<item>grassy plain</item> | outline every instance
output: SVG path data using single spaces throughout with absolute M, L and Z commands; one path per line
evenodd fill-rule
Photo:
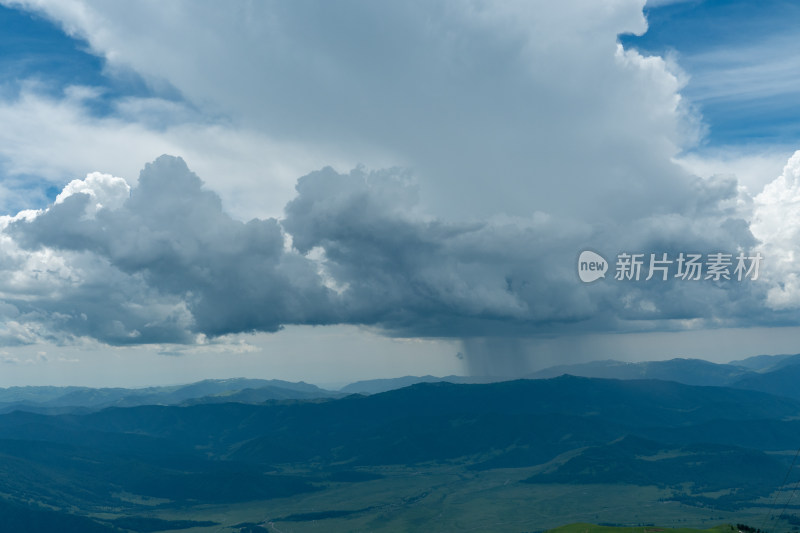
M 172 520 L 213 521 L 219 525 L 179 530 L 185 532 L 273 531 L 279 533 L 330 532 L 410 532 L 415 531 L 520 533 L 553 530 L 559 533 L 616 533 L 618 529 L 586 525 L 590 523 L 639 528 L 620 530 L 626 533 L 656 533 L 660 527 L 667 533 L 686 533 L 709 529 L 724 523 L 760 524 L 765 517 L 765 509 L 759 506 L 732 512 L 686 505 L 671 500 L 673 489 L 619 484 L 533 484 L 520 482 L 535 472 L 536 468 L 499 469 L 475 472 L 456 466 L 431 464 L 424 467 L 374 467 L 363 470 L 383 476 L 379 479 L 355 483 L 327 483 L 319 485 L 323 490 L 284 498 L 220 505 L 176 506 L 166 503 L 151 507 L 143 516 Z M 582 526 L 561 527 L 571 523 L 583 523 Z M 109 520 L 114 513 L 101 516 Z

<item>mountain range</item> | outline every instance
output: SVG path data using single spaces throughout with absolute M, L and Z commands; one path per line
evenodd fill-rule
M 15 531 L 106 532 L 181 531 L 205 532 L 302 531 L 414 531 L 437 523 L 436 530 L 536 531 L 590 518 L 634 525 L 646 508 L 649 521 L 722 520 L 749 522 L 767 516 L 788 526 L 800 510 L 800 501 L 792 502 L 798 476 L 793 458 L 800 444 L 800 401 L 788 388 L 798 367 L 796 356 L 724 365 L 682 359 L 648 364 L 597 363 L 569 368 L 618 375 L 661 375 L 703 383 L 691 385 L 671 379 L 625 379 L 567 375 L 486 383 L 453 383 L 435 380 L 372 394 L 332 393 L 307 384 L 252 380 L 210 380 L 186 386 L 145 389 L 88 389 L 29 388 L 5 389 L 0 396 L 9 406 L 23 401 L 45 411 L 17 410 L 0 414 L 0 519 Z M 697 374 L 680 376 L 680 369 Z
M 272 400 L 298 400 L 340 397 L 342 393 L 322 389 L 316 386 L 302 382 L 296 383 L 280 380 L 234 378 L 230 379 L 211 379 L 184 385 L 152 387 L 134 389 L 124 388 L 96 388 L 72 386 L 65 387 L 49 386 L 32 386 L 0 388 L 0 414 L 20 410 L 52 414 L 102 409 L 108 407 L 131 407 L 141 405 L 176 405 L 196 402 L 209 403 L 234 402 L 257 403 Z
M 327 390 L 308 383 L 246 378 L 210 379 L 190 384 L 141 388 L 110 388 L 35 386 L 0 388 L 0 414 L 20 410 L 52 414 L 96 410 L 108 407 L 130 407 L 142 405 L 186 405 L 196 403 L 221 403 L 228 402 L 257 403 L 276 400 L 303 400 L 342 397 L 351 394 L 376 394 L 420 383 L 484 384 L 519 379 L 499 376 L 451 376 L 439 377 L 427 375 L 358 381 L 345 386 L 337 391 Z M 551 367 L 526 375 L 523 379 L 544 379 L 567 375 L 611 379 L 653 379 L 671 381 L 690 385 L 723 386 L 766 392 L 800 399 L 800 388 L 795 386 L 800 376 L 800 355 L 757 356 L 723 365 L 699 359 L 680 359 L 632 363 L 609 360 Z
M 701 386 L 722 386 L 773 393 L 800 399 L 800 388 L 795 386 L 800 376 L 800 354 L 795 355 L 757 356 L 725 364 L 715 363 L 699 359 L 676 358 L 664 361 L 624 362 L 613 360 L 605 360 L 549 367 L 524 376 L 523 379 L 545 379 L 566 375 L 597 378 L 630 380 L 635 379 L 656 379 Z M 407 376 L 399 378 L 367 380 L 355 382 L 342 388 L 339 392 L 370 394 L 384 392 L 418 383 L 446 382 L 453 383 L 486 383 L 518 379 L 505 377 L 423 376 Z

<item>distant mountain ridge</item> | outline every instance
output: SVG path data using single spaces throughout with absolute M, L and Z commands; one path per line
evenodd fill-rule
M 523 379 L 549 379 L 567 375 L 590 378 L 632 380 L 650 379 L 679 382 L 686 385 L 728 387 L 758 391 L 800 399 L 800 388 L 795 385 L 800 379 L 800 354 L 794 355 L 761 355 L 725 364 L 698 359 L 678 358 L 662 361 L 628 362 L 605 360 L 549 367 L 524 376 Z M 501 382 L 520 378 L 453 376 L 438 377 L 428 375 L 420 377 L 408 376 L 400 378 L 381 379 L 358 381 L 339 390 L 346 393 L 375 394 L 409 386 L 419 383 L 431 383 L 442 382 L 468 384 Z
M 780 367 L 800 363 L 800 354 L 783 354 L 781 355 L 762 355 L 752 356 L 742 360 L 731 361 L 729 364 L 743 367 L 756 371 L 766 371 L 775 370 Z
M 728 386 L 735 383 L 744 376 L 752 371 L 744 367 L 730 364 L 720 364 L 698 359 L 675 358 L 670 360 L 662 361 L 652 361 L 629 363 L 611 360 L 603 361 L 595 361 L 581 364 L 557 366 L 545 369 L 526 376 L 532 379 L 546 379 L 565 374 L 587 377 L 614 379 L 655 379 L 678 382 L 689 385 L 708 386 Z
M 205 403 L 236 402 L 255 403 L 273 400 L 304 400 L 341 397 L 342 393 L 326 390 L 304 382 L 239 378 L 210 379 L 184 385 L 149 387 L 142 389 L 38 386 L 0 388 L 0 413 L 22 410 L 53 414 L 78 410 L 95 410 L 111 407 L 131 407 L 143 405 L 177 405 L 201 401 Z
M 184 385 L 150 387 L 134 389 L 124 388 L 96 388 L 73 386 L 35 386 L 0 388 L 0 414 L 20 410 L 49 414 L 95 411 L 109 407 L 132 407 L 146 405 L 188 405 L 232 402 L 243 403 L 260 403 L 276 400 L 309 400 L 339 398 L 350 394 L 371 395 L 404 388 L 421 383 L 484 384 L 515 380 L 520 378 L 489 376 L 449 376 L 439 377 L 427 375 L 357 381 L 333 392 L 304 382 L 242 378 L 210 379 Z M 677 359 L 633 363 L 610 360 L 555 366 L 526 375 L 523 379 L 541 380 L 567 375 L 590 378 L 632 380 L 651 379 L 681 383 L 687 385 L 728 387 L 758 391 L 792 398 L 800 399 L 800 387 L 795 387 L 800 377 L 800 354 L 771 356 L 761 355 L 725 364 L 720 364 L 698 359 Z
M 432 383 L 443 382 L 459 384 L 480 384 L 507 381 L 520 378 L 503 377 L 475 376 L 461 376 L 451 375 L 443 377 L 439 377 L 428 375 L 423 376 L 406 376 L 395 378 L 388 378 L 358 381 L 341 388 L 340 392 L 351 394 L 376 394 L 402 388 L 420 383 Z
M 654 379 L 679 382 L 688 385 L 728 387 L 764 392 L 796 399 L 800 399 L 800 387 L 796 387 L 800 379 L 800 354 L 795 355 L 758 356 L 725 364 L 721 364 L 697 359 L 673 359 L 665 361 L 626 363 L 615 361 L 599 361 L 582 364 L 554 367 L 537 372 L 526 377 L 534 379 L 544 379 L 566 374 L 584 377 L 615 379 Z

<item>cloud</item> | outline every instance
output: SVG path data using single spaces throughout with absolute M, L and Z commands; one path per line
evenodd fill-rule
M 151 16 L 164 6 L 154 2 L 123 4 L 74 0 L 54 2 L 41 0 L 8 3 L 46 16 L 106 60 L 108 76 L 117 69 L 132 70 L 152 84 L 168 84 L 207 119 L 221 118 L 234 129 L 254 132 L 274 143 L 298 147 L 299 157 L 281 153 L 279 145 L 271 154 L 273 167 L 314 154 L 316 163 L 279 182 L 289 194 L 295 177 L 328 164 L 343 171 L 360 162 L 375 168 L 396 165 L 412 168 L 423 182 L 419 199 L 426 210 L 449 219 L 484 218 L 500 213 L 524 217 L 537 210 L 561 216 L 642 216 L 656 199 L 665 210 L 681 204 L 690 176 L 668 160 L 697 139 L 700 128 L 679 92 L 685 80 L 676 65 L 618 47 L 617 34 L 646 31 L 642 0 L 599 2 L 592 0 L 547 3 L 409 2 L 387 6 L 361 0 L 304 4 L 277 2 L 242 3 L 234 5 L 171 1 L 168 16 Z M 223 164 L 211 169 L 203 149 L 213 144 L 187 134 L 164 136 L 160 149 L 137 159 L 144 162 L 158 153 L 179 153 L 191 161 L 228 201 L 234 188 L 214 176 L 225 173 Z M 262 151 L 256 138 L 235 157 L 226 158 L 231 169 Z M 135 106 L 119 106 L 118 114 L 140 127 L 141 111 L 126 112 Z M 98 161 L 93 168 L 130 176 Z M 267 184 L 253 180 L 245 190 L 256 191 Z M 459 202 L 452 201 L 452 190 L 459 188 Z M 265 215 L 249 209 L 247 217 Z M 282 195 L 278 209 L 291 197 Z
M 716 175 L 725 175 L 736 178 L 737 182 L 747 190 L 749 195 L 755 196 L 762 190 L 764 186 L 774 180 L 781 172 L 787 161 L 795 150 L 788 146 L 775 146 L 767 147 L 741 146 L 722 148 L 704 148 L 701 153 L 691 151 L 682 155 L 675 160 L 689 172 L 696 176 L 709 177 Z
M 187 168 L 182 159 L 164 156 L 146 166 L 130 196 L 120 203 L 120 194 L 128 190 L 121 179 L 91 173 L 86 180 L 71 182 L 50 208 L 29 220 L 11 221 L 6 230 L 24 250 L 41 253 L 52 250 L 62 255 L 71 278 L 65 280 L 66 295 L 37 302 L 37 307 L 44 307 L 52 317 L 57 313 L 68 327 L 111 343 L 189 342 L 195 332 L 213 336 L 242 331 L 276 331 L 283 323 L 331 322 L 328 290 L 321 285 L 312 264 L 302 257 L 284 251 L 284 238 L 276 219 L 254 219 L 244 224 L 224 213 L 219 196 L 203 188 L 201 180 Z
M 797 259 L 800 255 L 800 151 L 797 151 L 787 162 L 781 175 L 765 186 L 762 192 L 754 198 L 755 207 L 751 227 L 753 234 L 762 242 L 759 248 L 769 260 L 764 269 L 764 279 L 771 284 L 766 303 L 774 310 L 795 310 L 800 308 L 800 276 L 798 276 Z
M 22 330 L 8 330 L 14 339 L 92 337 L 111 344 L 188 343 L 236 332 L 273 331 L 287 324 L 362 324 L 389 335 L 485 338 L 718 327 L 792 321 L 775 306 L 766 307 L 766 284 L 652 282 L 580 284 L 575 271 L 577 253 L 590 246 L 612 260 L 618 252 L 664 253 L 754 250 L 758 245 L 747 224 L 769 201 L 754 203 L 733 177 L 697 178 L 674 161 L 703 135 L 703 125 L 681 92 L 687 79 L 674 62 L 625 49 L 616 42 L 619 32 L 644 33 L 643 1 L 527 3 L 411 2 L 378 8 L 366 1 L 306 4 L 272 2 L 226 5 L 170 2 L 170 16 L 152 17 L 154 3 L 12 2 L 52 19 L 106 60 L 108 77 L 129 68 L 151 83 L 174 86 L 180 99 L 126 98 L 114 102 L 108 116 L 91 113 L 92 89 L 66 88 L 61 97 L 46 96 L 33 85 L 0 102 L 0 155 L 6 175 L 35 174 L 66 186 L 48 209 L 0 218 L 0 267 L 9 274 L 0 293 Z M 120 177 L 134 176 L 140 162 L 165 152 L 183 155 L 207 181 L 207 188 L 179 158 L 164 156 L 147 165 L 132 188 Z M 516 344 L 482 340 L 469 343 L 466 355 Z
M 584 314 L 579 305 L 570 305 L 570 291 L 566 290 L 574 281 L 559 268 L 548 269 L 544 263 L 574 253 L 558 242 L 563 237 L 584 237 L 589 233 L 586 225 L 560 226 L 542 213 L 523 220 L 500 218 L 491 222 L 471 223 L 452 223 L 415 213 L 415 187 L 401 171 L 368 172 L 358 168 L 345 176 L 327 168 L 301 178 L 297 184 L 298 197 L 287 205 L 283 225 L 292 236 L 294 246 L 304 255 L 321 248 L 323 269 L 341 286 L 346 287 L 340 298 L 349 320 L 421 335 L 463 336 L 481 323 L 496 322 L 499 329 L 518 323 L 580 319 Z
M 92 217 L 101 209 L 115 209 L 121 207 L 128 198 L 130 193 L 130 187 L 124 179 L 97 172 L 92 172 L 83 180 L 74 180 L 67 184 L 55 200 L 55 204 L 61 204 L 68 198 L 76 194 L 83 194 L 89 196 L 89 202 L 85 209 L 85 215 Z
M 796 98 L 799 79 L 798 70 L 800 63 L 800 48 L 790 26 L 774 32 L 767 33 L 755 42 L 737 41 L 727 46 L 715 48 L 709 51 L 693 55 L 685 59 L 698 71 L 693 77 L 692 89 L 701 101 L 720 102 L 732 101 L 741 106 L 752 106 L 764 112 L 771 111 L 774 105 L 783 104 L 788 99 Z M 779 22 L 783 22 L 788 13 L 784 11 Z M 797 14 L 797 8 L 792 5 L 792 10 Z
M 609 281 L 587 287 L 578 280 L 575 262 L 579 251 L 589 245 L 601 251 L 661 252 L 750 250 L 757 244 L 742 216 L 750 209 L 733 179 L 695 180 L 692 202 L 678 212 L 648 215 L 634 222 L 599 226 L 537 212 L 528 217 L 496 216 L 481 222 L 452 222 L 426 213 L 420 208 L 416 179 L 402 168 L 371 171 L 359 167 L 344 175 L 328 167 L 298 179 L 296 198 L 287 204 L 284 218 L 237 221 L 226 214 L 221 201 L 179 158 L 164 156 L 145 166 L 134 188 L 119 178 L 95 173 L 68 184 L 49 209 L 5 218 L 3 237 L 8 245 L 10 280 L 2 294 L 15 321 L 36 326 L 30 334 L 52 338 L 89 336 L 110 344 L 193 343 L 234 332 L 275 331 L 285 325 L 355 324 L 372 326 L 386 334 L 417 337 L 511 337 L 587 331 L 640 331 L 753 323 L 753 309 L 763 310 L 764 293 L 758 284 L 658 281 L 637 284 Z M 474 342 L 468 352 L 498 343 Z
M 751 311 L 744 306 L 764 307 L 759 285 L 735 284 L 720 287 L 707 283 L 656 282 L 633 284 L 612 282 L 589 287 L 579 282 L 575 265 L 578 253 L 589 245 L 610 255 L 619 252 L 668 253 L 674 258 L 682 251 L 703 252 L 753 250 L 757 244 L 747 226 L 748 198 L 732 178 L 695 179 L 691 201 L 675 212 L 650 214 L 634 220 L 596 226 L 580 220 L 556 217 L 539 212 L 527 218 L 500 216 L 476 223 L 455 223 L 425 216 L 414 209 L 415 186 L 403 173 L 357 169 L 344 176 L 328 168 L 301 178 L 297 184 L 298 197 L 287 205 L 284 225 L 298 250 L 306 255 L 318 249 L 323 271 L 344 288 L 339 298 L 352 322 L 371 323 L 398 334 L 463 337 L 508 335 L 517 336 L 572 331 L 688 328 L 688 321 L 698 319 L 706 325 L 750 320 Z
M 49 203 L 42 192 L 51 187 L 60 190 L 67 182 L 97 170 L 134 181 L 143 163 L 165 152 L 181 155 L 193 162 L 193 167 L 210 178 L 210 183 L 225 201 L 230 212 L 239 220 L 280 215 L 283 205 L 293 197 L 293 186 L 298 176 L 325 165 L 350 167 L 360 161 L 369 164 L 382 164 L 382 155 L 351 158 L 336 153 L 322 145 L 279 140 L 263 132 L 212 121 L 196 114 L 180 113 L 164 114 L 162 109 L 181 105 L 154 98 L 126 98 L 114 103 L 114 114 L 98 117 L 91 111 L 92 95 L 66 87 L 61 98 L 50 95 L 35 83 L 27 83 L 18 95 L 0 99 L 0 121 L 5 125 L 0 131 L 0 193 L 0 213 L 13 213 L 32 207 L 43 207 Z M 167 124 L 154 124 L 147 118 L 151 115 L 158 115 Z

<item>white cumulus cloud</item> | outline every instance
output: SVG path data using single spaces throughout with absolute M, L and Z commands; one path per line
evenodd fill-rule
M 796 309 L 800 307 L 800 269 L 797 264 L 800 259 L 800 151 L 797 151 L 787 162 L 781 175 L 765 186 L 762 192 L 755 197 L 755 208 L 752 222 L 750 226 L 754 236 L 762 242 L 759 248 L 764 256 L 764 278 L 772 284 L 768 294 L 768 304 L 775 309 Z

